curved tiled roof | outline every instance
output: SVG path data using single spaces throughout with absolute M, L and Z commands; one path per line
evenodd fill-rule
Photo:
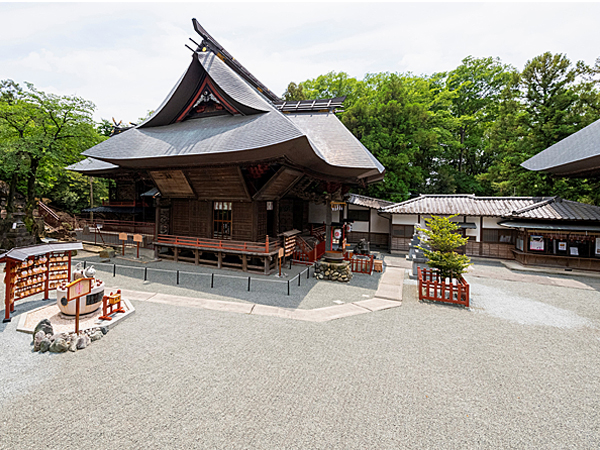
M 119 168 L 119 166 L 106 162 L 91 158 L 87 158 L 74 164 L 68 166 L 66 169 L 78 172 L 89 175 L 94 175 L 101 172 L 108 172 L 113 171 Z
M 333 113 L 311 113 L 309 114 L 285 114 L 298 129 L 307 136 L 311 144 L 323 159 L 333 166 L 344 167 L 357 167 L 377 169 L 381 173 L 385 168 L 339 120 Z
M 586 127 L 535 155 L 521 164 L 524 168 L 534 171 L 547 171 L 558 174 L 583 173 L 595 170 L 600 166 L 600 119 Z
M 165 101 L 152 117 L 140 125 L 114 136 L 82 153 L 87 157 L 123 167 L 138 168 L 248 162 L 253 160 L 286 158 L 295 165 L 302 166 L 316 173 L 355 181 L 362 179 L 371 182 L 383 178 L 384 168 L 377 160 L 346 128 L 334 115 L 329 113 L 307 114 L 283 114 L 267 99 L 212 52 L 195 53 L 193 61 Z M 218 92 L 238 110 L 241 114 L 198 117 L 176 122 L 195 96 L 207 76 Z M 84 171 L 83 166 L 73 165 L 71 170 Z

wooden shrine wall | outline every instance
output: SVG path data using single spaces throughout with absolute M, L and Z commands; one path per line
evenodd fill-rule
M 212 202 L 200 201 L 192 199 L 173 199 L 171 209 L 171 234 L 181 236 L 188 236 L 209 238 L 212 237 Z
M 279 233 L 280 233 L 294 229 L 294 203 L 293 199 L 286 198 L 279 201 Z
M 256 238 L 255 240 L 260 242 L 264 241 L 266 236 L 268 233 L 267 206 L 267 202 L 263 201 L 254 202 L 256 224 Z
M 225 167 L 211 167 L 200 169 L 189 170 L 185 172 L 186 176 L 190 183 L 199 200 L 223 200 L 227 201 L 238 200 L 251 200 L 244 179 L 238 166 L 227 166 Z
M 253 236 L 254 208 L 252 203 L 234 202 L 232 206 L 232 240 L 251 241 L 255 240 Z

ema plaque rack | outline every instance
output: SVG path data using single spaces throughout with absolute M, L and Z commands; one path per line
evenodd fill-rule
M 0 255 L 0 261 L 5 263 L 5 274 L 4 278 L 5 288 L 5 316 L 2 322 L 10 322 L 10 315 L 14 310 L 14 302 L 42 292 L 47 300 L 49 296 L 49 291 L 57 288 L 61 283 L 70 281 L 72 251 L 82 249 L 82 243 L 78 242 L 74 243 L 67 243 L 45 244 L 35 246 L 15 248 L 5 253 Z

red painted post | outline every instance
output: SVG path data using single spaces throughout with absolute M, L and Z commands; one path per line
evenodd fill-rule
M 266 238 L 265 247 L 265 253 L 268 253 L 269 251 L 269 237 L 267 234 Z
M 10 322 L 10 306 L 11 294 L 10 296 L 12 285 L 12 274 L 11 276 L 12 268 L 12 263 L 7 257 L 5 268 L 6 266 L 6 275 L 7 279 L 5 295 L 5 315 L 4 322 Z

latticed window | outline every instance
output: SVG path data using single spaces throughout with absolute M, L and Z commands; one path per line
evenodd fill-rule
M 516 230 L 491 229 L 487 229 L 483 229 L 482 241 L 488 243 L 499 243 L 514 244 L 516 239 Z
M 218 239 L 231 239 L 232 227 L 232 202 L 223 202 L 219 201 L 214 203 L 213 220 L 213 238 Z

